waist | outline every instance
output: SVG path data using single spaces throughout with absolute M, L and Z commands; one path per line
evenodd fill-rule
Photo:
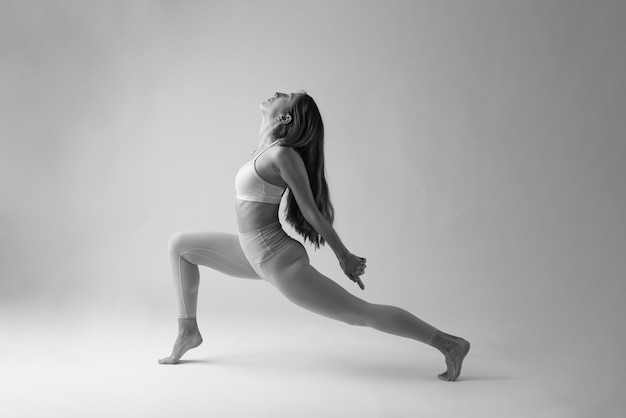
M 235 202 L 235 206 L 237 217 L 238 230 L 243 233 L 243 232 L 254 231 L 259 229 L 266 225 L 279 222 L 279 204 L 264 203 L 258 202 L 254 202 L 236 199 Z
M 270 223 L 253 230 L 243 232 L 239 231 L 239 235 L 244 237 L 248 236 L 259 235 L 259 234 L 263 236 L 277 232 L 280 232 L 286 235 L 286 234 L 282 228 L 282 226 L 278 220 Z

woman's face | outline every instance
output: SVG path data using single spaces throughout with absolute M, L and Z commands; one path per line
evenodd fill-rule
M 288 94 L 279 92 L 276 92 L 273 96 L 264 101 L 259 105 L 262 112 L 269 118 L 273 119 L 279 116 L 288 114 L 292 106 L 296 96 L 302 93 L 292 93 Z

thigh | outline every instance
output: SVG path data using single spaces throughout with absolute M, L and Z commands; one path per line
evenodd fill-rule
M 260 279 L 259 275 L 255 271 L 250 264 L 244 254 L 240 246 L 238 236 L 234 234 L 215 232 L 186 231 L 174 234 L 170 239 L 170 251 L 189 262 L 193 264 L 206 266 L 230 276 L 243 278 Z
M 272 274 L 272 284 L 286 297 L 295 304 L 318 314 L 347 323 L 357 324 L 361 322 L 369 303 L 353 295 L 334 281 L 317 271 L 314 267 L 307 263 L 299 266 Z
M 292 238 L 288 238 L 287 245 L 283 245 L 278 252 L 266 260 L 260 263 L 255 263 L 251 264 L 262 278 L 271 283 L 283 276 L 288 276 L 302 267 L 309 264 L 309 260 L 308 255 L 303 245 L 298 241 Z

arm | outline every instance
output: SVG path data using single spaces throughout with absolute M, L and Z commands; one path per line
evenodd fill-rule
M 312 193 L 306 168 L 299 154 L 290 147 L 280 147 L 274 162 L 275 168 L 289 187 L 294 196 L 302 214 L 308 223 L 320 234 L 333 250 L 339 261 L 343 271 L 350 279 L 358 283 L 363 290 L 364 286 L 358 276 L 363 274 L 366 260 L 350 253 L 340 239 L 334 228 L 318 210 Z

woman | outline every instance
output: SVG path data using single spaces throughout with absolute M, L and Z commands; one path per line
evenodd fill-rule
M 232 276 L 267 280 L 294 303 L 318 314 L 354 325 L 371 327 L 387 333 L 414 339 L 437 348 L 445 357 L 447 370 L 437 376 L 442 380 L 453 381 L 459 377 L 463 360 L 471 346 L 466 340 L 443 333 L 406 311 L 396 307 L 368 303 L 354 296 L 312 267 L 303 245 L 286 234 L 279 223 L 279 207 L 283 194 L 287 191 L 286 219 L 305 240 L 309 240 L 317 248 L 327 242 L 336 255 L 345 274 L 363 289 L 361 278 L 366 268 L 366 260 L 349 252 L 332 226 L 334 216 L 325 177 L 324 160 L 324 127 L 316 103 L 305 93 L 277 94 L 260 104 L 262 116 L 259 147 L 253 158 L 240 169 L 235 180 L 238 235 L 208 232 L 178 232 L 169 239 L 169 250 L 179 310 L 179 333 L 170 356 L 158 361 L 162 364 L 176 364 L 186 351 L 201 344 L 202 340 L 196 321 L 196 313 L 199 279 L 198 265 L 204 265 Z

